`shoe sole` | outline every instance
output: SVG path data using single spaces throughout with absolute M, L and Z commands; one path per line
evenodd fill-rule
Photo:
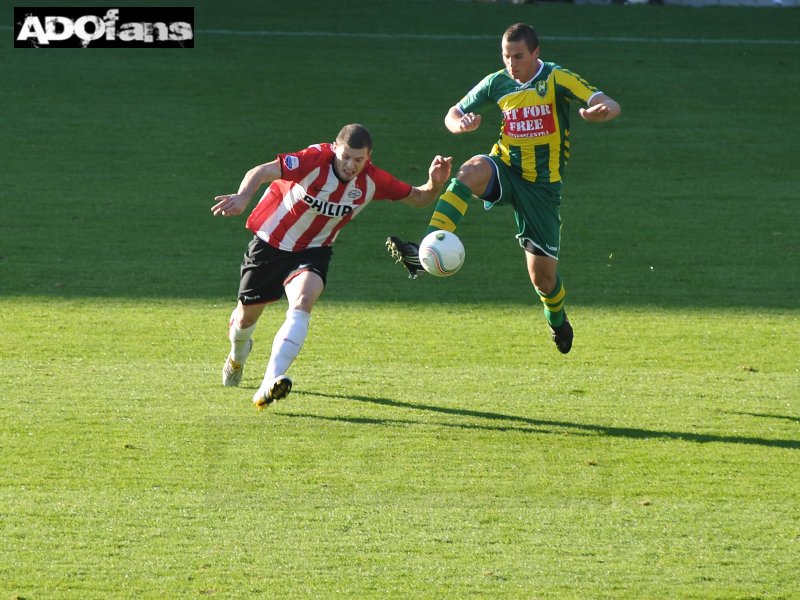
M 421 273 L 425 272 L 422 266 L 418 256 L 411 258 L 407 257 L 400 249 L 400 245 L 404 243 L 391 237 L 386 240 L 386 246 L 389 253 L 396 263 L 401 263 L 408 270 L 410 279 L 416 279 L 419 275 Z

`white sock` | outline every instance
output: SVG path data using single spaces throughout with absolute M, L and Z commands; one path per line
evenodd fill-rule
M 231 355 L 236 362 L 240 364 L 244 364 L 250 349 L 250 340 L 257 324 L 241 329 L 237 326 L 233 313 L 229 325 L 228 337 L 231 342 Z
M 309 329 L 310 313 L 297 309 L 289 309 L 286 314 L 286 319 L 274 337 L 271 354 L 266 371 L 264 379 L 265 384 L 276 377 L 285 374 L 303 346 Z

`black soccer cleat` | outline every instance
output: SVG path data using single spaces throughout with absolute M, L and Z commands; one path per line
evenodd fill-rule
M 573 329 L 568 319 L 565 314 L 564 321 L 559 327 L 555 327 L 550 326 L 552 339 L 560 352 L 564 354 L 568 353 L 571 349 L 573 340 Z
M 253 396 L 253 405 L 256 409 L 261 410 L 278 400 L 285 398 L 290 392 L 292 388 L 292 380 L 283 374 L 271 380 L 266 388 L 263 383 Z
M 391 235 L 386 242 L 386 246 L 388 251 L 395 261 L 402 263 L 409 273 L 409 279 L 416 279 L 424 270 L 420 262 L 418 253 L 419 245 L 412 242 L 404 242 L 399 238 Z

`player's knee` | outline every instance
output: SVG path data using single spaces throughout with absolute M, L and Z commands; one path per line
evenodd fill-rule
M 290 309 L 311 313 L 314 306 L 324 290 L 325 283 L 321 275 L 317 271 L 309 270 L 301 273 L 291 280 L 285 287 L 286 294 Z
M 548 273 L 547 274 L 530 272 L 531 282 L 540 295 L 550 295 L 555 289 L 557 281 L 556 277 Z
M 467 185 L 473 193 L 482 191 L 486 186 L 492 174 L 491 168 L 486 163 L 483 157 L 475 156 L 463 163 L 460 168 L 457 174 L 457 179 Z
M 289 308 L 292 310 L 299 310 L 307 313 L 311 313 L 316 301 L 316 297 L 312 297 L 309 295 L 302 294 L 290 301 Z
M 246 329 L 256 324 L 260 315 L 261 310 L 254 310 L 244 305 L 240 304 L 234 313 L 233 318 L 235 325 L 240 329 Z
M 258 321 L 257 317 L 248 317 L 242 316 L 236 320 L 236 324 L 239 329 L 245 329 L 250 327 L 254 325 Z

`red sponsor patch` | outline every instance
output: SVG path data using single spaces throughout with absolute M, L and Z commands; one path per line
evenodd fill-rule
M 544 104 L 510 109 L 503 111 L 504 123 L 503 131 L 506 136 L 517 138 L 529 138 L 546 136 L 555 133 L 555 123 L 552 105 Z

